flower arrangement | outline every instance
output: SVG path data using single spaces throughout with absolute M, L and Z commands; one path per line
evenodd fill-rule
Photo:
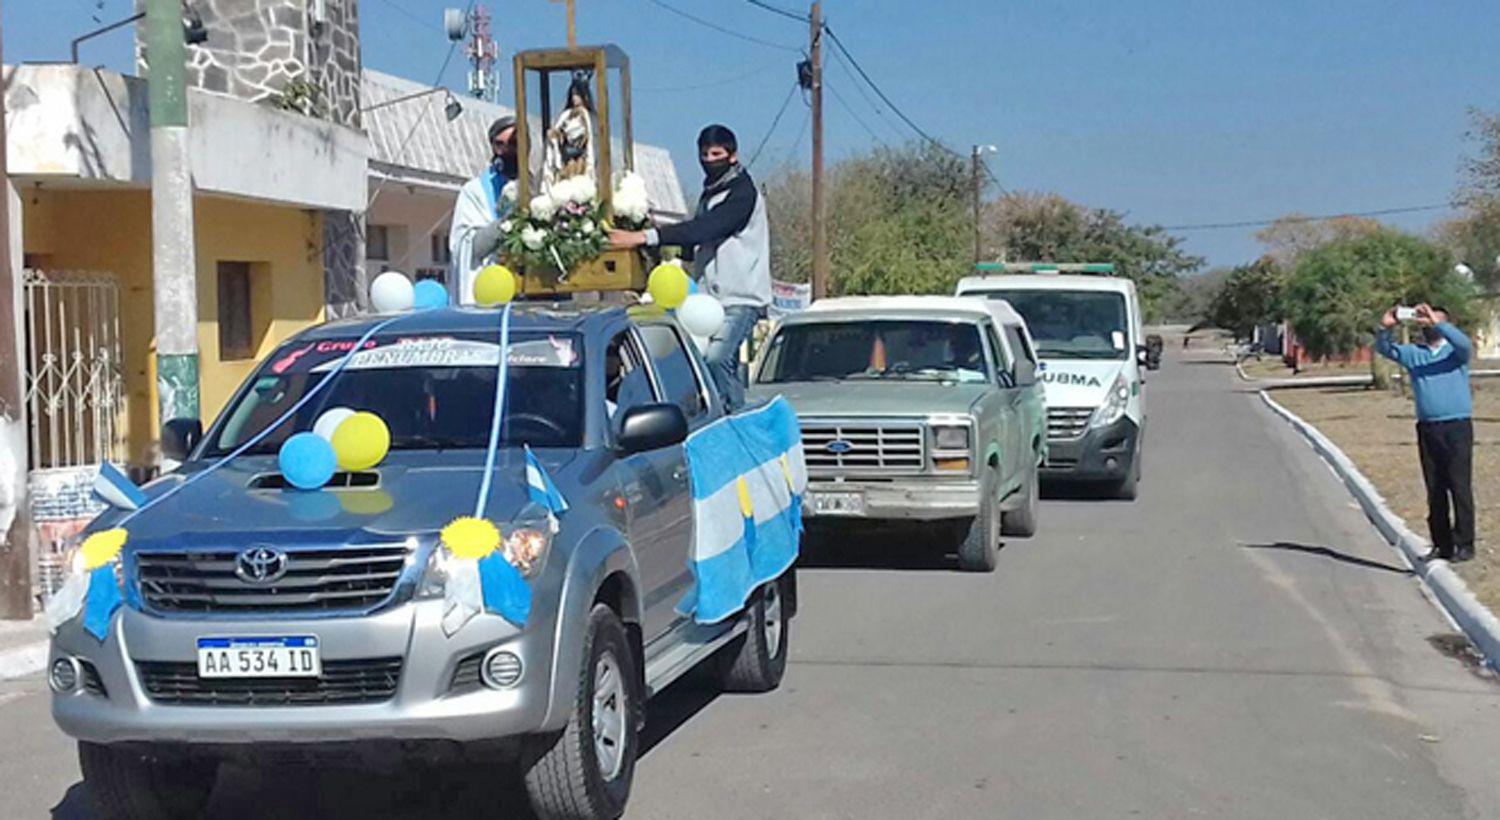
M 631 231 L 643 230 L 652 226 L 649 198 L 645 181 L 640 175 L 632 171 L 628 171 L 623 174 L 613 194 L 612 205 L 614 227 Z
M 508 255 L 520 260 L 527 268 L 546 268 L 566 275 L 580 264 L 596 258 L 605 247 L 607 227 L 603 207 L 597 200 L 595 184 L 590 178 L 581 175 L 560 180 L 548 191 L 532 198 L 529 203 L 519 204 L 512 216 L 501 223 L 502 245 Z

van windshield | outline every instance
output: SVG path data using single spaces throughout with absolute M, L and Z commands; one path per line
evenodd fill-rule
M 856 322 L 801 323 L 785 325 L 771 342 L 757 381 L 762 383 L 877 379 L 982 382 L 988 379 L 988 368 L 978 327 L 968 322 L 906 320 L 865 320 Z
M 1126 301 L 1123 294 L 1113 292 L 1017 289 L 984 292 L 988 298 L 1006 300 L 1026 321 L 1040 358 L 1109 359 L 1126 359 L 1129 354 L 1129 336 Z
M 493 333 L 442 337 L 377 336 L 336 376 L 337 380 L 256 445 L 249 454 L 274 454 L 292 433 L 310 430 L 321 413 L 336 406 L 376 413 L 389 427 L 392 450 L 420 449 L 485 448 L 489 440 L 499 349 Z M 509 346 L 507 392 L 500 439 L 506 446 L 575 447 L 581 443 L 583 423 L 583 384 L 579 340 L 574 335 L 514 335 Z M 205 453 L 210 458 L 227 454 L 279 417 L 322 381 L 357 339 L 293 343 L 283 346 L 263 364 L 211 434 Z

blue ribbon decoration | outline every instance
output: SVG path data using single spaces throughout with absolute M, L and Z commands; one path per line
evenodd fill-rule
M 532 591 L 522 575 L 502 554 L 497 553 L 479 561 L 482 595 L 485 609 L 500 615 L 515 626 L 524 626 L 531 610 Z M 484 470 L 474 512 L 474 518 L 485 518 L 501 433 L 508 376 L 508 354 L 512 303 L 507 303 L 502 312 L 499 336 L 499 356 L 493 414 Z
M 118 580 L 115 575 L 115 562 L 112 561 L 91 571 L 88 590 L 85 601 L 83 627 L 101 643 L 107 638 L 112 617 L 123 602 Z

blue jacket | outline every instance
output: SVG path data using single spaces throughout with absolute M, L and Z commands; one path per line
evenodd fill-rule
M 1400 364 L 1410 374 L 1418 421 L 1430 422 L 1469 419 L 1472 415 L 1472 398 L 1469 383 L 1469 362 L 1472 355 L 1472 346 L 1468 337 L 1451 324 L 1444 322 L 1435 326 L 1446 342 L 1434 349 L 1424 344 L 1394 344 L 1389 330 L 1383 330 L 1376 336 L 1375 351 Z

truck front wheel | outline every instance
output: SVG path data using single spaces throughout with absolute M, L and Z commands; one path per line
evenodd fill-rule
M 536 740 L 527 750 L 522 761 L 525 783 L 533 809 L 542 820 L 617 818 L 623 814 L 629 794 L 638 747 L 637 727 L 641 719 L 642 693 L 638 691 L 637 661 L 622 623 L 613 611 L 600 603 L 591 610 L 575 704 L 566 728 L 559 734 Z
M 79 742 L 78 747 L 81 771 L 100 816 L 122 820 L 185 820 L 202 817 L 205 813 L 218 771 L 218 763 L 158 756 L 150 750 Z
M 787 576 L 783 575 L 763 586 L 755 595 L 747 610 L 748 628 L 746 633 L 736 638 L 720 650 L 715 660 L 720 688 L 727 692 L 750 693 L 768 692 L 778 687 L 785 671 L 788 656 L 790 603 L 787 592 Z
M 979 512 L 960 529 L 962 539 L 958 546 L 958 560 L 960 569 L 972 572 L 992 572 L 996 569 L 1001 519 L 1000 502 L 997 496 L 998 479 L 995 468 L 990 467 L 985 470 L 980 488 Z

